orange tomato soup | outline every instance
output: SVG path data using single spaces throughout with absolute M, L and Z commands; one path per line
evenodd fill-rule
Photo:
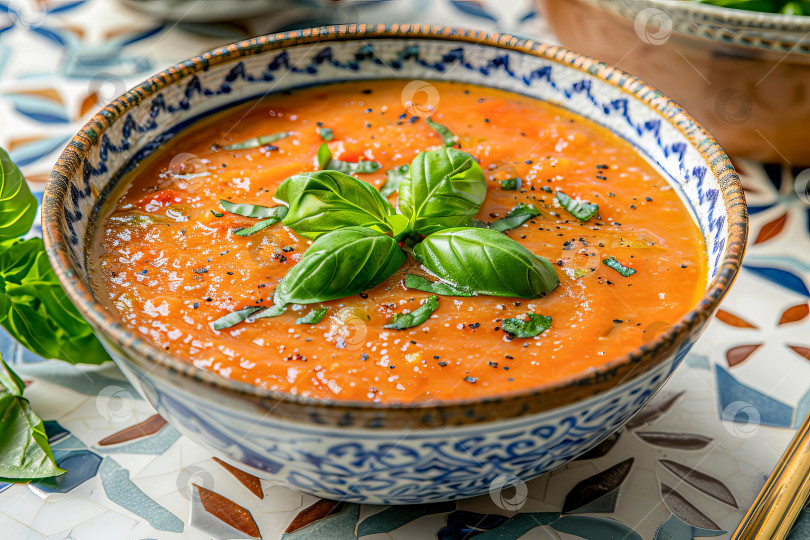
M 282 315 L 215 331 L 210 324 L 229 312 L 249 306 L 271 306 L 274 288 L 312 243 L 279 223 L 244 238 L 233 233 L 257 221 L 222 211 L 219 200 L 273 206 L 276 187 L 294 173 L 317 170 L 314 158 L 322 141 L 318 127 L 331 128 L 335 138 L 328 143 L 334 158 L 345 161 L 376 160 L 383 166 L 375 172 L 354 176 L 379 188 L 385 183 L 387 170 L 410 162 L 420 152 L 443 145 L 441 137 L 420 117 L 410 115 L 402 101 L 403 81 L 376 81 L 325 86 L 269 96 L 199 121 L 136 166 L 102 216 L 89 252 L 99 294 L 129 329 L 169 353 L 222 376 L 266 388 L 314 397 L 383 402 L 407 402 L 429 398 L 452 400 L 510 392 L 560 380 L 598 366 L 638 347 L 694 308 L 706 286 L 705 240 L 674 188 L 626 142 L 592 122 L 555 106 L 511 93 L 462 84 L 435 82 L 440 102 L 432 118 L 458 135 L 456 147 L 478 158 L 487 180 L 488 194 L 477 217 L 490 223 L 521 202 L 535 205 L 542 214 L 505 234 L 553 263 L 561 285 L 545 297 L 531 300 L 488 296 L 466 297 L 439 296 L 439 307 L 428 321 L 404 331 L 382 328 L 394 314 L 416 309 L 431 294 L 404 287 L 404 272 L 425 274 L 410 255 L 402 269 L 377 287 L 352 297 L 289 309 Z M 553 317 L 552 327 L 534 338 L 512 338 L 501 329 L 501 321 L 530 312 Z M 599 205 L 599 216 L 582 224 L 554 201 L 555 189 Z M 227 151 L 223 147 L 259 136 L 287 131 L 292 135 L 259 148 Z M 319 324 L 297 324 L 296 319 L 321 305 L 329 310 Z M 601 261 L 611 256 L 637 272 L 626 278 Z M 523 183 L 518 190 L 504 191 L 500 181 L 517 175 Z

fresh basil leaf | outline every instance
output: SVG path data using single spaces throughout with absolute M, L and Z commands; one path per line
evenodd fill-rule
M 28 186 L 21 172 L 11 160 L 7 152 L 0 147 L 0 241 L 18 238 L 28 233 L 36 217 L 38 203 Z
M 320 171 L 299 174 L 289 178 L 280 185 L 275 194 L 275 198 L 289 204 L 289 210 L 282 222 L 297 233 L 313 240 L 328 232 L 348 226 L 360 226 L 386 233 L 392 232 L 392 227 L 386 219 L 394 214 L 394 209 L 372 185 L 342 173 L 334 171 Z
M 281 132 L 273 134 L 257 137 L 238 143 L 223 147 L 224 150 L 239 150 L 256 148 L 267 145 L 271 143 L 291 136 L 294 132 Z
M 431 281 L 421 276 L 413 274 L 405 274 L 405 287 L 432 293 L 444 296 L 451 296 L 468 297 L 473 296 L 472 294 L 454 287 L 441 281 Z
M 318 133 L 321 139 L 326 142 L 332 141 L 334 137 L 332 129 L 323 127 L 318 128 Z
M 457 140 L 455 135 L 445 126 L 434 121 L 430 117 L 426 117 L 426 121 L 429 126 L 442 138 L 444 143 L 446 147 L 451 147 L 455 145 Z
M 387 197 L 397 191 L 402 181 L 407 177 L 409 170 L 409 165 L 405 164 L 386 171 L 387 178 L 386 183 L 380 188 L 380 192 L 383 197 Z
M 471 155 L 452 148 L 443 148 L 438 150 L 419 153 L 411 164 L 409 176 L 402 180 L 399 190 L 398 210 L 408 218 L 411 230 L 421 235 L 426 236 L 443 229 L 464 225 L 477 213 L 486 196 L 486 183 L 480 166 Z
M 249 236 L 258 232 L 280 221 L 280 219 L 276 218 L 272 218 L 270 219 L 262 220 L 250 227 L 245 228 L 235 231 L 234 235 L 241 236 Z
M 537 336 L 552 326 L 552 318 L 547 316 L 539 315 L 530 312 L 526 314 L 526 319 L 514 318 L 505 319 L 501 325 L 502 329 L 510 335 L 520 338 L 527 338 Z
M 337 171 L 346 174 L 358 174 L 373 173 L 381 168 L 381 164 L 376 161 L 365 160 L 356 162 L 341 161 L 332 157 L 331 151 L 324 142 L 320 147 L 317 154 L 317 159 L 319 167 L 322 171 L 328 170 L 333 171 Z
M 45 358 L 62 360 L 72 363 L 98 364 L 111 360 L 90 327 L 66 296 L 49 262 L 41 238 L 32 238 L 27 240 L 9 240 L 0 244 L 0 324 L 20 343 L 33 352 Z
M 320 323 L 323 319 L 327 311 L 327 308 L 317 308 L 312 310 L 306 315 L 297 319 L 296 324 L 310 324 L 312 325 Z
M 265 206 L 241 203 L 233 203 L 226 200 L 220 200 L 220 204 L 227 212 L 249 218 L 276 218 L 283 219 L 288 209 L 284 206 L 279 206 L 269 207 Z
M 505 217 L 497 220 L 490 225 L 491 230 L 502 232 L 516 228 L 532 218 L 540 215 L 540 211 L 535 206 L 522 203 L 518 203 Z
M 419 308 L 409 313 L 405 313 L 395 314 L 383 328 L 401 330 L 417 326 L 428 320 L 432 314 L 438 307 L 438 298 L 434 295 L 430 295 L 426 300 Z
M 528 298 L 540 297 L 557 287 L 559 280 L 552 264 L 545 258 L 535 255 L 517 242 L 498 232 L 487 229 L 471 228 L 455 228 L 432 234 L 414 247 L 413 255 L 428 271 L 456 288 L 475 294 Z
M 291 303 L 306 304 L 326 301 L 353 295 L 378 285 L 397 271 L 406 260 L 405 253 L 398 247 L 395 239 L 373 230 L 361 227 L 345 227 L 323 235 L 314 241 L 299 261 L 284 277 L 275 290 L 274 299 L 276 305 L 286 305 Z
M 624 277 L 628 277 L 636 273 L 635 269 L 626 266 L 621 263 L 612 256 L 611 256 L 601 262 L 605 265 L 616 271 Z
M 574 216 L 574 217 L 583 222 L 588 220 L 597 214 L 599 209 L 597 204 L 592 204 L 586 201 L 575 200 L 559 190 L 556 194 L 556 198 L 562 207 Z
M 248 322 L 252 322 L 258 319 L 278 317 L 286 311 L 286 306 L 272 305 L 254 315 L 250 315 L 246 320 Z
M 252 314 L 262 308 L 260 307 L 252 306 L 229 313 L 218 319 L 212 323 L 213 330 L 222 330 L 233 326 L 244 321 Z
M 45 478 L 63 474 L 65 471 L 56 466 L 42 420 L 33 412 L 27 399 L 22 396 L 24 386 L 21 380 L 1 358 L 0 361 L 0 420 L 0 479 L 16 481 Z
M 211 214 L 218 218 L 222 218 L 224 215 L 224 213 L 217 212 L 213 210 L 210 210 Z
M 517 178 L 509 178 L 501 181 L 501 190 L 506 191 L 512 191 L 518 189 L 519 179 Z

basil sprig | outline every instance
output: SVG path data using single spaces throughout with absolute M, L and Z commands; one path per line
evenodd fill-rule
M 562 207 L 574 216 L 574 217 L 583 222 L 588 220 L 597 214 L 599 210 L 598 205 L 572 198 L 561 191 L 556 192 L 556 198 Z
M 612 269 L 616 271 L 624 277 L 628 277 L 636 273 L 636 270 L 630 267 L 625 266 L 617 260 L 611 255 L 611 256 L 603 260 L 602 263 Z
M 409 176 L 403 179 L 399 188 L 398 211 L 409 219 L 410 229 L 420 235 L 426 236 L 441 230 L 466 224 L 478 211 L 486 196 L 486 183 L 480 166 L 471 155 L 452 148 L 445 148 L 421 153 L 411 163 Z
M 431 292 L 438 295 L 449 296 L 455 296 L 468 297 L 473 296 L 471 293 L 458 289 L 447 283 L 440 281 L 432 281 L 418 275 L 412 274 L 406 274 L 404 282 L 406 287 L 426 292 Z
M 536 298 L 544 295 L 556 288 L 559 283 L 557 274 L 549 261 L 532 253 L 517 242 L 500 233 L 487 229 L 462 227 L 450 229 L 432 234 L 414 247 L 413 254 L 426 270 L 459 289 L 474 294 L 528 298 Z
M 298 174 L 287 179 L 276 190 L 275 198 L 289 204 L 289 210 L 283 220 L 284 224 L 299 234 L 313 240 L 328 232 L 350 226 L 359 226 L 385 233 L 393 233 L 393 228 L 387 219 L 394 214 L 394 208 L 374 187 L 367 183 L 340 172 L 328 170 Z
M 341 172 L 347 174 L 372 173 L 381 168 L 381 164 L 376 161 L 365 160 L 356 162 L 351 162 L 343 161 L 333 158 L 331 151 L 326 143 L 322 143 L 317 153 L 317 162 L 321 170 L 331 170 Z
M 510 318 L 502 321 L 501 327 L 507 333 L 515 337 L 522 338 L 527 338 L 537 336 L 552 326 L 552 318 L 547 316 L 539 315 L 530 312 L 526 314 L 526 319 L 514 318 Z
M 387 181 L 380 189 L 380 193 L 383 197 L 387 197 L 398 190 L 401 183 L 407 176 L 409 172 L 409 165 L 405 164 L 386 171 Z
M 318 133 L 322 140 L 326 142 L 333 140 L 334 137 L 332 129 L 323 127 L 318 127 Z
M 513 229 L 521 225 L 533 217 L 540 215 L 540 211 L 535 206 L 522 203 L 518 203 L 505 217 L 497 220 L 488 227 L 493 230 L 501 232 Z
M 213 322 L 212 326 L 214 330 L 222 330 L 233 326 L 247 319 L 253 313 L 261 309 L 259 306 L 252 306 L 229 313 Z
M 432 314 L 438 307 L 438 300 L 437 296 L 433 295 L 426 299 L 424 303 L 417 309 L 409 313 L 400 313 L 393 316 L 383 328 L 401 330 L 417 326 L 428 320 Z
M 356 294 L 379 284 L 396 272 L 405 261 L 405 253 L 398 247 L 395 239 L 373 230 L 361 227 L 346 227 L 325 234 L 314 241 L 298 263 L 284 276 L 274 293 L 274 303 L 280 307 L 291 303 L 306 304 L 328 301 Z
M 454 146 L 456 143 L 456 136 L 445 126 L 432 120 L 432 118 L 428 117 L 425 120 L 430 127 L 443 139 L 445 146 L 450 147 Z
M 278 133 L 257 137 L 238 143 L 223 147 L 224 150 L 239 150 L 256 148 L 267 145 L 271 143 L 291 136 L 294 132 L 281 132 Z
M 269 207 L 258 205 L 240 203 L 240 204 L 230 202 L 226 200 L 220 200 L 221 207 L 230 213 L 250 218 L 266 218 L 252 226 L 242 229 L 236 231 L 235 234 L 239 236 L 248 236 L 253 234 L 280 221 L 287 215 L 288 209 L 286 206 L 281 206 Z M 215 217 L 218 214 L 214 213 Z
M 42 421 L 33 411 L 28 400 L 22 396 L 25 386 L 21 379 L 14 373 L 4 361 L 0 358 L 0 424 L 0 481 L 23 481 L 60 475 L 65 472 L 56 465 Z

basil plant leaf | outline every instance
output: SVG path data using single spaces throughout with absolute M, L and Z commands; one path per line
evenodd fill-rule
M 212 323 L 212 328 L 215 330 L 221 330 L 229 328 L 247 319 L 252 314 L 260 309 L 260 306 L 253 306 L 231 312 L 221 317 Z
M 0 361 L 0 417 L 0 480 L 29 480 L 56 476 L 65 473 L 55 463 L 42 420 L 33 412 L 28 401 L 21 395 L 24 387 L 19 378 L 4 361 Z
M 398 247 L 395 239 L 373 230 L 361 227 L 346 227 L 325 234 L 314 241 L 304 254 L 299 262 L 288 271 L 275 290 L 273 302 L 280 307 L 291 303 L 304 304 L 328 301 L 353 295 L 378 285 L 397 271 L 405 261 L 407 255 Z
M 28 233 L 36 217 L 38 203 L 20 171 L 12 161 L 6 151 L 0 148 L 0 241 L 21 237 Z
M 414 274 L 406 274 L 404 283 L 407 288 L 409 288 L 445 296 L 456 296 L 467 297 L 472 296 L 472 294 L 454 287 L 441 281 L 431 281 L 422 276 Z
M 540 211 L 535 206 L 522 203 L 518 203 L 505 217 L 497 220 L 490 225 L 490 229 L 501 232 L 513 229 L 521 225 L 533 217 L 540 215 Z
M 328 232 L 348 226 L 359 226 L 386 233 L 392 233 L 392 228 L 387 219 L 395 213 L 393 207 L 372 185 L 342 173 L 330 170 L 304 173 L 290 177 L 281 184 L 275 194 L 275 198 L 288 204 L 289 209 L 283 220 L 284 225 L 290 227 L 297 233 L 313 240 Z
M 111 360 L 91 328 L 66 296 L 49 262 L 41 238 L 32 238 L 27 240 L 10 240 L 0 244 L 0 324 L 20 343 L 33 352 L 45 358 L 62 360 L 72 363 L 98 364 Z
M 398 210 L 409 219 L 410 229 L 424 237 L 440 230 L 465 225 L 478 211 L 486 196 L 487 187 L 481 168 L 472 156 L 462 151 L 451 148 L 443 148 L 438 150 L 419 153 L 411 164 L 409 176 L 402 180 L 399 189 Z
M 414 247 L 413 254 L 426 270 L 457 288 L 473 294 L 528 298 L 538 298 L 555 289 L 560 282 L 552 264 L 544 258 L 533 254 L 519 243 L 500 233 L 489 229 L 471 228 L 454 228 L 432 234 Z
M 401 330 L 417 326 L 428 320 L 432 314 L 438 307 L 438 300 L 437 296 L 433 295 L 426 299 L 426 300 L 420 307 L 409 313 L 400 313 L 393 316 L 383 328 Z
M 530 312 L 526 314 L 526 319 L 514 318 L 505 319 L 501 325 L 502 329 L 509 334 L 515 337 L 522 338 L 527 338 L 536 336 L 551 327 L 552 322 L 552 318 L 547 316 L 539 315 Z

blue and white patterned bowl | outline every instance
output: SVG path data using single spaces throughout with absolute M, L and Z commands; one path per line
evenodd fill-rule
M 473 496 L 520 479 L 526 480 L 557 467 L 590 449 L 618 429 L 654 395 L 685 356 L 724 296 L 738 271 L 747 235 L 747 217 L 741 185 L 728 159 L 712 138 L 673 102 L 628 74 L 566 50 L 509 36 L 438 27 L 351 25 L 293 32 L 258 38 L 206 53 L 156 75 L 103 109 L 70 142 L 51 175 L 43 205 L 44 236 L 48 253 L 67 294 L 93 326 L 124 374 L 173 426 L 215 453 L 275 482 L 319 496 L 358 502 L 395 504 L 437 501 Z M 156 148 L 174 130 L 210 112 L 269 92 L 337 81 L 391 79 L 455 80 L 516 92 L 558 104 L 613 130 L 660 167 L 691 205 L 708 243 L 710 282 L 704 297 L 687 316 L 635 351 L 568 380 L 512 394 L 474 400 L 393 405 L 307 399 L 228 380 L 156 349 L 128 330 L 94 296 L 87 271 L 85 244 L 99 205 L 131 165 Z

